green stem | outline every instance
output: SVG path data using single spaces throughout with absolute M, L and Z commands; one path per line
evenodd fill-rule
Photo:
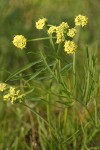
M 59 44 L 58 47 L 57 52 L 57 56 L 58 56 L 61 46 L 61 44 Z
M 97 118 L 97 105 L 96 98 L 94 98 L 94 107 L 95 113 L 94 111 L 95 115 L 95 125 L 97 128 L 98 123 Z
M 76 53 L 74 53 L 73 56 L 73 89 L 74 93 L 73 91 L 74 97 L 76 93 L 76 67 L 75 69 L 76 61 Z M 73 39 L 76 44 L 78 43 L 79 36 L 80 32 L 80 27 L 77 27 L 77 35 L 73 38 L 75 39 Z
M 74 52 L 73 57 L 73 91 L 74 91 L 73 95 L 75 95 L 76 83 L 76 70 L 75 66 L 76 62 L 76 56 Z
M 85 103 L 87 103 L 88 93 L 89 89 L 89 85 L 90 73 L 88 69 L 87 79 L 87 83 L 86 88 L 85 96 L 84 100 L 85 98 Z
M 49 39 L 53 49 L 55 52 L 55 47 L 53 39 L 57 38 L 56 37 L 52 37 L 52 35 L 49 35 Z
M 40 53 L 44 63 L 48 70 L 57 82 L 58 82 L 58 80 L 54 74 L 49 66 L 46 61 L 46 60 L 41 51 L 40 52 Z
M 27 42 L 38 41 L 51 39 L 55 39 L 57 37 L 45 37 L 43 38 L 39 38 L 28 40 L 27 41 Z
M 51 123 L 51 107 L 50 100 L 50 96 L 51 95 L 47 94 L 47 102 L 48 100 L 47 109 L 47 119 L 49 123 L 50 125 Z M 50 129 L 49 127 L 49 131 L 50 133 Z
M 67 122 L 68 112 L 68 108 L 65 108 L 64 115 L 64 131 L 66 134 Z

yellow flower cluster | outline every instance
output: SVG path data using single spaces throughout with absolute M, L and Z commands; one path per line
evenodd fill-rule
M 56 32 L 57 39 L 56 43 L 60 43 L 65 41 L 65 35 L 67 32 L 67 30 L 69 27 L 67 22 L 62 22 L 58 27 L 57 25 Z
M 74 41 L 75 40 L 67 41 L 67 37 L 75 38 L 73 37 L 77 34 L 78 30 L 77 32 L 77 26 L 82 26 L 82 27 L 86 26 L 88 22 L 88 18 L 87 17 L 80 14 L 77 17 L 76 15 L 74 22 L 75 20 L 75 27 L 71 28 L 69 28 L 69 26 L 67 22 L 63 22 L 59 25 L 57 26 L 47 24 L 47 20 L 46 18 L 39 19 L 36 23 L 36 27 L 38 30 L 42 30 L 46 24 L 48 25 L 46 26 L 50 26 L 48 30 L 47 31 L 48 34 L 51 35 L 54 33 L 55 33 L 56 42 L 57 44 L 65 42 L 64 47 L 65 47 L 65 51 L 69 54 L 71 54 L 75 52 L 77 47 L 77 46 L 74 42 Z M 18 48 L 22 49 L 26 47 L 27 42 L 26 38 L 22 35 L 16 35 L 13 40 L 14 41 L 12 41 L 14 45 Z M 35 41 L 35 40 L 37 41 L 38 39 L 33 39 L 31 40 L 27 40 L 30 41 Z M 48 37 L 46 38 L 40 38 L 43 39 L 48 39 Z
M 57 37 L 56 43 L 58 43 L 58 44 L 62 42 L 65 42 L 64 46 L 64 50 L 69 54 L 73 54 L 75 52 L 77 48 L 77 45 L 73 40 L 69 41 L 71 40 L 66 41 L 67 36 L 72 37 L 70 38 L 75 38 L 73 37 L 77 34 L 77 30 L 76 26 L 82 26 L 82 27 L 87 25 L 88 21 L 88 18 L 87 17 L 82 15 L 78 15 L 77 17 L 76 15 L 75 22 L 75 26 L 74 28 L 70 28 L 69 30 L 69 26 L 67 22 L 63 22 L 58 26 L 51 26 L 47 32 L 49 33 L 47 34 L 51 34 L 56 33 L 56 39 Z
M 22 101 L 22 97 L 24 96 L 20 95 L 20 90 L 16 90 L 14 86 L 13 88 L 12 85 L 9 89 L 9 91 L 7 92 L 8 93 L 3 96 L 4 101 L 11 101 L 12 104 L 16 102 L 21 102 Z
M 88 18 L 87 17 L 82 15 L 78 15 L 77 17 L 76 15 L 75 21 L 75 25 L 78 26 L 82 26 L 82 27 L 87 25 L 88 21 Z
M 70 41 L 66 41 L 64 45 L 65 49 L 65 52 L 69 53 L 67 54 L 72 54 L 76 51 L 77 47 L 77 46 L 74 42 L 69 40 Z
M 69 26 L 67 22 L 63 22 L 58 26 L 52 26 L 48 29 L 47 33 L 48 31 L 48 34 L 51 34 L 55 32 L 56 33 L 56 37 L 57 37 L 56 43 L 60 43 L 65 41 L 65 35 L 67 32 L 67 28 L 68 30 Z
M 48 31 L 48 34 L 52 34 L 56 32 L 56 26 L 52 26 L 48 29 L 47 33 Z
M 70 28 L 72 29 L 69 29 L 67 34 L 68 36 L 73 38 L 76 34 L 77 32 L 78 31 L 74 28 Z
M 22 49 L 26 47 L 27 40 L 26 39 L 23 35 L 16 35 L 15 37 L 14 35 L 13 41 L 12 41 L 15 46 L 16 47 Z
M 4 93 L 3 94 L 3 100 L 6 101 L 10 101 L 12 104 L 16 102 L 21 102 L 23 98 L 23 96 L 25 95 L 21 94 L 21 91 L 16 89 L 15 87 L 9 86 L 9 85 L 4 83 L 0 83 L 0 92 Z
M 39 19 L 36 23 L 36 27 L 38 30 L 42 30 L 44 27 L 47 21 L 47 19 L 45 18 L 41 19 Z
M 6 88 L 7 85 L 4 83 L 0 83 L 0 91 L 3 92 Z

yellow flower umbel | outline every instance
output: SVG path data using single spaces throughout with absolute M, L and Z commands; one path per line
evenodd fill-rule
M 48 31 L 48 34 L 52 34 L 56 32 L 56 26 L 52 26 L 48 29 L 47 33 Z
M 76 15 L 75 21 L 75 25 L 78 26 L 82 26 L 82 27 L 87 25 L 88 21 L 88 18 L 87 17 L 82 15 L 78 15 L 77 17 Z
M 76 34 L 77 32 L 78 31 L 74 28 L 70 28 L 72 29 L 69 29 L 67 34 L 68 36 L 73 38 Z
M 47 21 L 47 19 L 45 18 L 41 19 L 39 19 L 36 23 L 36 27 L 38 30 L 42 30 L 44 27 Z
M 20 95 L 20 90 L 16 90 L 15 88 L 11 86 L 8 92 L 8 93 L 3 96 L 4 101 L 11 101 L 12 104 L 16 102 L 21 102 L 22 98 L 22 95 Z
M 3 92 L 6 88 L 7 85 L 4 83 L 0 83 L 0 91 Z
M 67 22 L 63 22 L 58 26 L 56 27 L 56 31 L 57 39 L 56 43 L 60 43 L 65 41 L 65 35 L 67 32 L 67 30 L 69 27 Z
M 77 45 L 72 41 L 68 40 L 70 41 L 66 41 L 64 46 L 65 50 L 64 48 L 65 52 L 67 52 L 69 54 L 73 54 L 76 50 L 77 49 Z
M 26 47 L 27 40 L 26 39 L 23 35 L 18 35 L 14 36 L 14 37 L 13 41 L 12 41 L 15 46 L 16 47 L 22 49 Z

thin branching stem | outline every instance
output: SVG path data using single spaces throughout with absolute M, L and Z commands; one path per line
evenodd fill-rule
M 33 42 L 38 41 L 47 40 L 52 39 L 56 39 L 56 37 L 46 37 L 42 38 L 39 38 L 27 40 L 27 42 L 30 42 L 35 41 Z

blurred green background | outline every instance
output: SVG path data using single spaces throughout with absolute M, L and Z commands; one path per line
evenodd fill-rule
M 29 61 L 34 59 L 34 56 L 26 56 L 26 54 L 13 46 L 12 41 L 14 35 L 18 34 L 22 34 L 29 39 L 33 38 L 42 37 L 44 32 L 38 31 L 35 28 L 35 21 L 42 16 L 48 18 L 49 23 L 52 24 L 56 25 L 62 22 L 63 21 L 68 21 L 71 26 L 75 25 L 74 24 L 74 17 L 79 14 L 81 14 L 85 15 L 89 18 L 89 22 L 87 27 L 81 31 L 80 44 L 84 46 L 88 44 L 91 48 L 92 49 L 94 49 L 96 44 L 99 46 L 100 22 L 100 1 L 98 0 L 76 0 L 78 1 L 72 0 L 20 0 L 22 1 L 14 0 L 0 0 L 0 15 L 1 13 L 0 22 L 0 78 L 1 80 L 5 80 L 10 73 L 14 71 L 21 66 L 25 64 Z M 38 43 L 29 43 L 26 51 L 28 52 L 33 51 L 37 51 L 38 49 Z M 46 34 L 46 32 L 44 36 L 48 36 Z
M 36 59 L 34 55 L 27 55 L 27 53 L 32 51 L 34 52 L 38 51 L 39 47 L 43 48 L 42 42 L 28 43 L 27 48 L 23 51 L 14 47 L 12 43 L 13 36 L 17 34 L 22 34 L 28 39 L 36 38 L 40 37 L 47 36 L 46 32 L 42 32 L 35 29 L 35 22 L 42 16 L 48 18 L 49 23 L 52 24 L 57 25 L 63 21 L 67 21 L 73 28 L 74 24 L 74 19 L 76 15 L 81 14 L 86 15 L 89 19 L 88 26 L 81 30 L 81 35 L 79 41 L 80 49 L 84 49 L 87 44 L 93 52 L 97 45 L 98 49 L 98 60 L 100 60 L 100 53 L 99 49 L 100 45 L 99 39 L 100 41 L 100 0 L 0 0 L 0 81 L 5 81 L 9 75 L 21 67 Z M 19 143 L 19 149 L 25 149 L 28 137 L 27 136 L 28 129 L 30 129 L 32 125 L 30 121 L 31 119 L 29 110 L 28 110 L 15 106 L 12 107 L 11 105 L 7 104 L 7 106 L 0 100 L 0 150 L 8 148 L 9 149 L 12 144 L 12 150 Z M 81 57 L 79 57 L 79 61 L 82 61 Z M 24 135 L 26 135 L 24 141 L 23 139 Z M 21 142 L 18 143 L 18 137 Z M 10 141 L 7 144 L 6 140 Z M 99 64 L 98 67 L 99 69 Z

